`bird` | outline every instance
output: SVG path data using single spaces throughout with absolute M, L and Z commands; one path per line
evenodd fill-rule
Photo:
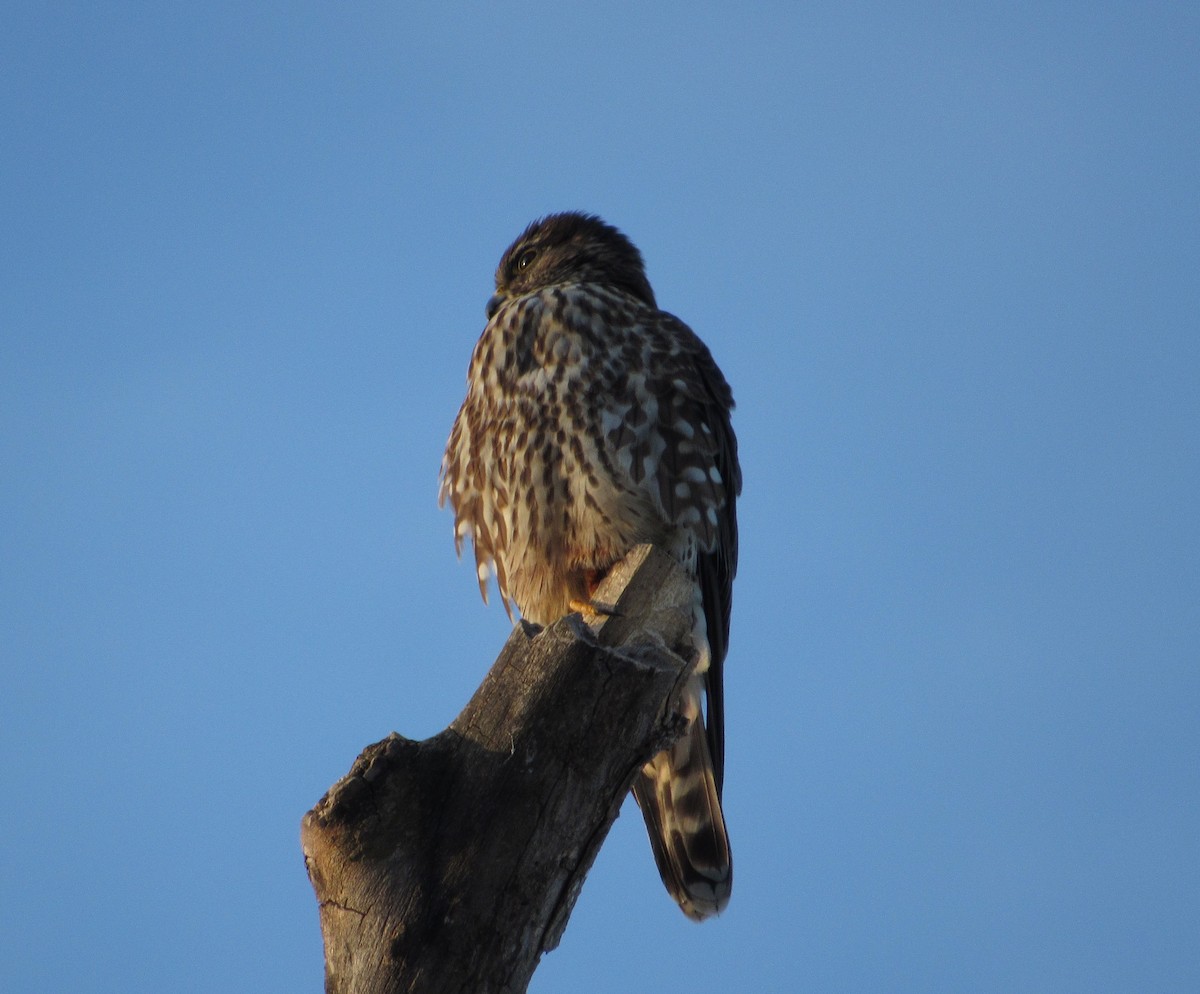
M 655 861 L 667 890 L 687 916 L 698 922 L 725 909 L 732 889 L 732 857 L 722 805 L 724 758 L 723 672 L 738 551 L 736 503 L 741 487 L 731 389 L 706 345 L 682 320 L 658 308 L 640 252 L 629 238 L 594 214 L 569 211 L 535 219 L 504 252 L 495 274 L 495 291 L 486 304 L 487 323 L 470 356 L 466 396 L 452 426 L 441 466 L 439 504 L 453 508 L 457 552 L 471 539 L 481 594 L 486 604 L 492 574 L 506 610 L 538 625 L 548 625 L 579 608 L 606 609 L 592 599 L 599 581 L 633 546 L 649 542 L 668 550 L 694 580 L 693 670 L 681 695 L 684 733 L 637 772 L 632 790 L 646 824 Z

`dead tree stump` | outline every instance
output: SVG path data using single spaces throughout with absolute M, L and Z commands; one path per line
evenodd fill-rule
M 394 734 L 367 748 L 303 820 L 301 834 L 306 866 L 319 903 L 328 994 L 431 994 L 435 992 L 512 994 L 525 990 L 542 953 L 557 946 L 582 883 L 641 765 L 682 731 L 674 706 L 688 669 L 677 653 L 691 628 L 692 583 L 669 554 L 641 545 L 609 573 L 595 599 L 617 609 L 588 623 L 574 614 L 543 630 L 518 624 L 472 701 L 445 731 L 418 743 Z

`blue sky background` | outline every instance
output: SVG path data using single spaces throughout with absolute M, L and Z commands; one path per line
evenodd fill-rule
M 366 745 L 393 730 L 423 738 L 452 721 L 500 649 L 509 625 L 453 556 L 450 515 L 436 508 L 436 473 L 500 252 L 533 216 L 569 207 L 599 211 L 641 246 L 658 299 L 706 339 L 734 387 L 746 485 L 728 681 L 727 808 L 738 874 L 729 912 L 702 927 L 683 919 L 660 887 L 637 811 L 627 804 L 589 879 L 561 947 L 542 963 L 531 990 L 1196 992 L 1200 982 L 1200 14 L 1191 4 L 746 4 L 28 4 L 9 8 L 0 40 L 0 642 L 4 688 L 0 698 L 0 989 L 15 991 L 320 991 L 323 975 L 316 907 L 299 855 L 298 820 Z

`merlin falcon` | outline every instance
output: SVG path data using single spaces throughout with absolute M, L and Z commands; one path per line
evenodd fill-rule
M 623 234 L 594 215 L 570 212 L 548 216 L 532 223 L 504 253 L 495 275 L 496 292 L 486 304 L 487 323 L 469 362 L 466 396 L 450 433 L 442 465 L 440 499 L 454 508 L 456 549 L 471 538 L 484 602 L 492 573 L 506 608 L 542 626 L 588 604 L 607 570 L 640 542 L 667 549 L 695 580 L 693 648 L 696 666 L 682 696 L 687 728 L 678 740 L 644 766 L 633 785 L 662 880 L 686 915 L 699 921 L 724 909 L 732 886 L 732 858 L 721 804 L 724 751 L 723 671 L 737 558 L 736 500 L 741 488 L 730 388 L 703 342 L 681 319 L 658 309 L 639 250 Z

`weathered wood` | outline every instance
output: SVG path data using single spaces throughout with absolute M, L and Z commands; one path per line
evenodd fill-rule
M 641 765 L 675 737 L 682 725 L 672 706 L 688 669 L 673 650 L 682 645 L 690 628 L 692 585 L 669 554 L 641 545 L 611 571 L 595 597 L 617 612 L 584 620 L 573 614 L 542 631 L 520 623 L 469 704 L 445 731 L 418 743 L 394 734 L 364 750 L 352 767 L 302 820 L 302 843 L 308 872 L 318 900 L 326 961 L 326 989 L 330 994 L 463 993 L 514 994 L 525 990 L 542 953 L 556 947 L 588 871 Z

